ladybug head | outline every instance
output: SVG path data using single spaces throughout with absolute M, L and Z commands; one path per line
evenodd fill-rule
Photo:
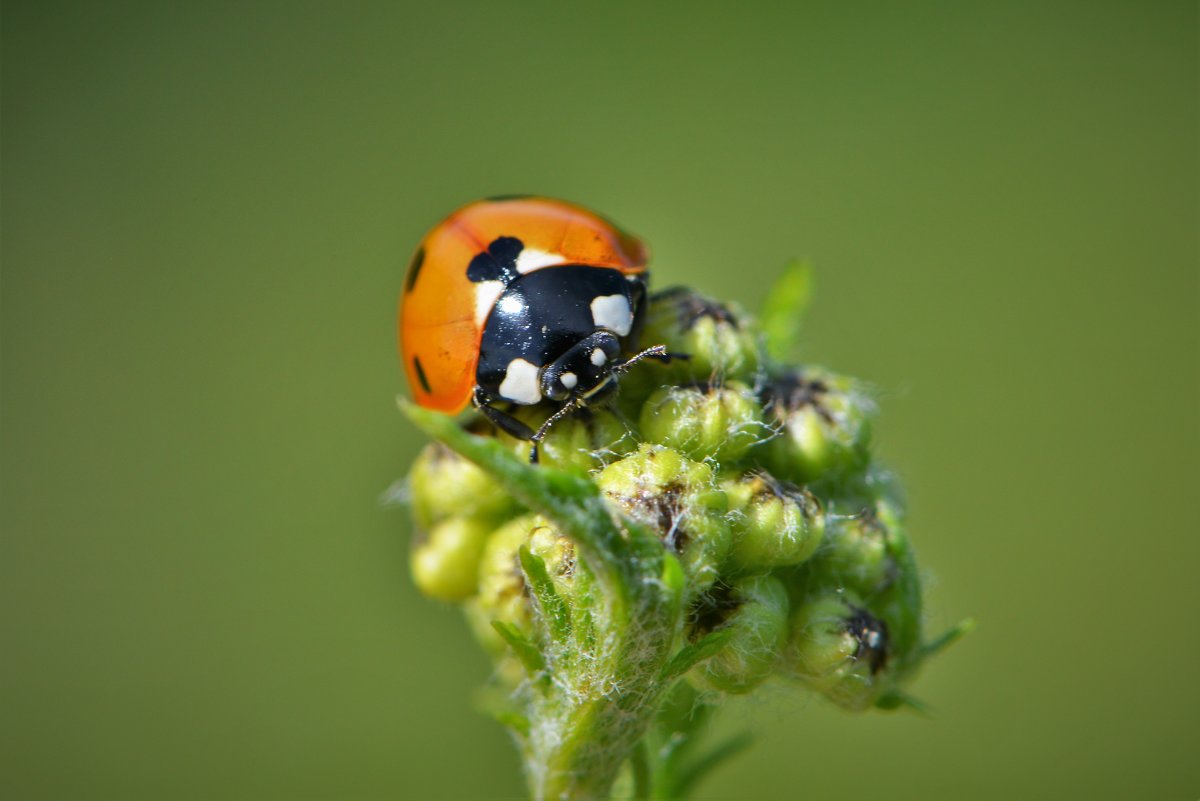
M 556 401 L 565 401 L 571 398 L 580 398 L 590 401 L 598 400 L 600 395 L 608 394 L 616 384 L 611 380 L 621 352 L 620 343 L 616 335 L 603 329 L 585 337 L 544 368 L 540 380 L 542 394 L 545 398 Z

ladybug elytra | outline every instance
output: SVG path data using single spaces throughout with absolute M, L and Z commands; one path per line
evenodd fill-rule
M 618 375 L 643 358 L 672 359 L 663 345 L 635 351 L 645 314 L 647 252 L 642 242 L 591 211 L 567 202 L 531 196 L 509 196 L 478 201 L 456 211 L 428 232 L 412 259 L 400 298 L 399 336 L 401 355 L 416 402 L 423 407 L 454 414 L 473 403 L 493 424 L 519 439 L 532 441 L 530 461 L 538 461 L 538 445 L 552 424 L 573 411 L 606 398 L 615 388 Z M 536 432 L 495 404 L 556 405 L 556 410 Z

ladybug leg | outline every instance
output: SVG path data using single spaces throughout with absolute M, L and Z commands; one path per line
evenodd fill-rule
M 545 437 L 554 423 L 581 407 L 581 403 L 577 400 L 565 404 L 555 411 L 529 439 L 532 443 L 530 453 L 530 462 L 536 465 L 539 461 L 539 449 L 540 443 Z
M 487 419 L 500 429 L 517 439 L 524 441 L 532 440 L 535 434 L 532 429 L 514 417 L 489 405 L 488 398 L 477 389 L 474 398 L 474 404 Z
M 664 352 L 662 353 L 655 353 L 639 354 L 633 358 L 649 358 L 664 364 L 668 364 L 674 360 L 690 360 L 692 354 L 672 352 Z

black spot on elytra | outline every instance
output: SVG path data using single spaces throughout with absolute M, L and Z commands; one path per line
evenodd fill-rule
M 432 390 L 418 357 L 413 357 L 413 364 L 419 381 L 425 392 L 431 394 Z
M 422 245 L 414 255 L 409 267 L 406 280 L 405 291 L 412 292 L 414 288 L 425 258 L 425 250 Z
M 524 248 L 523 243 L 518 238 L 504 236 L 496 239 L 489 245 L 487 251 L 474 256 L 467 268 L 467 277 L 471 282 L 501 281 L 505 286 L 517 277 L 516 259 Z

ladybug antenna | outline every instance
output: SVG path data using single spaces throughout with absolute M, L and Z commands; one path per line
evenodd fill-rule
M 687 354 L 673 353 L 667 351 L 666 346 L 662 345 L 657 345 L 646 349 L 625 360 L 614 365 L 610 371 L 614 376 L 628 371 L 634 364 L 647 358 L 654 359 L 668 365 L 674 359 L 687 359 L 691 357 Z
M 539 463 L 540 443 L 548 433 L 553 424 L 573 412 L 586 407 L 588 396 L 579 396 L 565 403 L 548 418 L 531 437 L 530 462 L 535 464 Z M 654 359 L 667 364 L 674 359 L 687 359 L 691 357 L 687 354 L 668 352 L 665 345 L 657 345 L 646 349 L 623 361 L 614 363 L 610 371 L 610 378 L 625 372 L 635 364 L 645 359 Z

